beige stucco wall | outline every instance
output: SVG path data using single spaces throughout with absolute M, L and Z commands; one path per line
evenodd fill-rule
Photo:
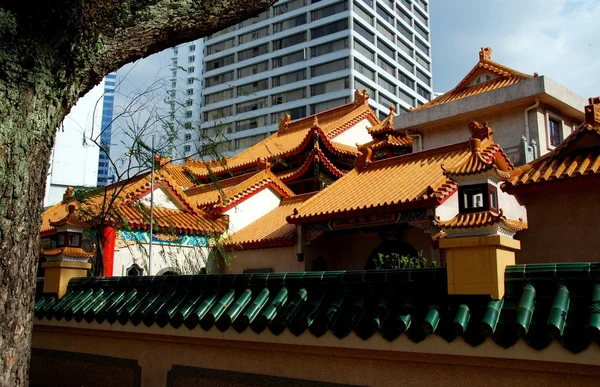
M 566 192 L 555 192 L 535 195 L 526 203 L 529 229 L 517 233 L 516 238 L 521 241 L 521 250 L 517 252 L 516 257 L 517 263 L 541 263 L 570 261 L 575 262 L 581 262 L 600 261 L 600 232 L 598 228 L 600 212 L 600 196 L 597 183 L 584 190 L 573 190 Z
M 220 266 L 217 272 L 222 273 L 242 273 L 248 269 L 270 269 L 274 272 L 289 272 L 304 271 L 304 263 L 297 261 L 295 246 L 290 247 L 270 248 L 266 249 L 246 250 L 231 252 L 230 269 L 223 265 Z
M 556 344 L 542 351 L 535 351 L 521 342 L 508 349 L 501 348 L 490 340 L 474 349 L 459 339 L 450 344 L 435 335 L 416 345 L 401 336 L 396 342 L 405 350 L 389 350 L 391 344 L 377 335 L 366 342 L 354 336 L 340 340 L 328 334 L 318 340 L 308 333 L 296 338 L 288 333 L 270 342 L 238 341 L 225 338 L 211 339 L 163 334 L 153 328 L 124 326 L 125 330 L 109 331 L 40 325 L 36 324 L 33 335 L 33 348 L 38 349 L 107 356 L 123 359 L 135 359 L 141 370 L 141 386 L 165 386 L 168 372 L 177 365 L 281 377 L 311 381 L 367 386 L 436 386 L 485 386 L 538 386 L 595 385 L 600 375 L 600 369 L 597 365 L 599 347 L 594 344 L 583 353 L 574 356 Z M 68 379 L 74 374 L 67 369 L 48 369 L 34 359 L 32 363 L 38 366 L 31 371 L 33 385 L 57 378 L 50 377 L 57 372 L 64 372 L 64 385 L 72 385 Z M 202 380 L 195 381 L 187 379 L 193 385 L 211 385 Z M 88 385 L 93 385 L 94 378 L 90 376 Z M 549 353 L 548 360 L 544 360 L 544 353 Z

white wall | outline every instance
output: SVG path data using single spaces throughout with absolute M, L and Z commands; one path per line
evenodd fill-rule
M 367 127 L 373 126 L 368 119 L 364 119 L 359 122 L 339 135 L 330 140 L 331 141 L 351 146 L 356 146 L 357 142 L 360 145 L 367 143 L 373 140 L 371 136 L 367 131 Z
M 103 81 L 77 102 L 70 112 L 65 118 L 62 126 L 58 128 L 54 147 L 52 152 L 44 202 L 44 206 L 53 205 L 61 200 L 67 186 L 96 186 L 97 180 L 99 148 L 89 141 L 84 145 L 84 137 L 89 137 L 93 131 L 98 134 L 101 125 L 102 105 L 102 98 L 104 90 L 104 83 Z
M 229 233 L 232 234 L 240 230 L 279 206 L 281 198 L 275 191 L 270 188 L 266 188 L 259 192 L 225 212 L 225 214 L 229 216 Z
M 176 210 L 179 209 L 176 205 L 167 195 L 162 188 L 158 188 L 154 190 L 154 195 L 153 199 L 155 207 L 159 207 L 168 209 L 172 209 Z M 150 199 L 151 195 L 150 196 L 150 192 L 138 200 L 147 207 L 150 207 Z
M 449 220 L 455 217 L 458 213 L 459 208 L 458 197 L 458 191 L 456 191 L 440 205 L 435 209 L 435 215 L 440 217 L 441 221 Z

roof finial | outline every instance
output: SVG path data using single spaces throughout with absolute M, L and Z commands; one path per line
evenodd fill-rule
M 482 61 L 491 61 L 492 59 L 492 49 L 489 47 L 481 47 L 481 49 L 479 53 L 479 60 Z
M 63 195 L 63 200 L 61 201 L 65 202 L 69 200 L 73 195 L 74 189 L 72 186 L 69 186 L 65 191 L 65 192 Z
M 355 90 L 354 97 L 354 105 L 357 106 L 364 105 L 368 105 L 368 101 L 369 97 L 368 92 L 365 88 L 362 92 L 362 94 L 359 90 Z
M 279 125 L 279 129 L 280 131 L 284 131 L 288 126 L 291 120 L 291 118 L 290 114 L 285 114 L 281 119 Z
M 489 127 L 487 122 L 483 122 L 481 126 L 478 122 L 472 121 L 468 124 L 468 128 L 471 134 L 471 139 L 477 139 L 482 141 L 486 139 L 492 139 L 493 130 Z
M 589 98 L 589 105 L 585 106 L 584 110 L 585 114 L 585 122 L 590 125 L 595 126 L 600 125 L 600 97 Z
M 319 124 L 317 115 L 315 115 L 314 118 L 312 126 L 313 129 L 315 129 L 319 127 Z

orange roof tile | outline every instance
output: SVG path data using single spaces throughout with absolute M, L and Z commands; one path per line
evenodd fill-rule
M 458 187 L 452 180 L 444 175 L 441 165 L 458 163 L 468 159 L 472 153 L 468 142 L 456 144 L 372 162 L 363 167 L 357 167 L 297 208 L 296 213 L 288 218 L 289 222 L 296 223 L 347 216 L 352 213 L 363 211 L 371 211 L 375 209 L 426 206 L 441 202 Z M 500 148 L 495 144 L 488 144 L 489 147 Z
M 368 128 L 369 134 L 374 135 L 394 132 L 394 118 L 396 115 L 394 106 L 389 106 L 389 113 L 387 117 L 382 121 L 376 125 Z
M 190 179 L 185 173 L 185 168 L 180 165 L 169 165 L 164 167 L 165 172 L 172 177 L 172 178 L 181 188 L 186 189 L 194 186 L 194 183 Z
M 364 119 L 369 119 L 374 125 L 379 122 L 368 105 L 363 103 L 357 104 L 356 102 L 348 104 L 311 116 L 287 123 L 282 123 L 278 132 L 244 151 L 225 160 L 225 163 L 219 162 L 213 162 L 207 163 L 203 161 L 193 160 L 186 161 L 184 167 L 192 174 L 199 177 L 208 177 L 210 168 L 216 175 L 226 171 L 251 167 L 261 158 L 267 160 L 274 160 L 291 155 L 303 149 L 313 140 L 315 130 L 319 133 L 329 150 L 337 154 L 349 156 L 356 156 L 358 152 L 355 147 L 337 143 L 330 140 Z M 318 122 L 317 128 L 314 124 L 316 117 Z
M 208 214 L 204 212 L 192 213 L 185 212 L 178 210 L 155 207 L 153 214 L 153 226 L 154 230 L 171 231 L 183 233 L 200 234 L 218 234 L 223 233 L 226 229 L 226 222 L 220 218 L 214 219 Z M 149 208 L 142 206 L 125 205 L 118 207 L 119 219 L 125 222 L 131 227 L 138 229 L 149 229 Z
M 436 225 L 443 229 L 479 228 L 499 223 L 502 223 L 504 226 L 513 231 L 520 231 L 527 228 L 527 224 L 522 219 L 516 220 L 507 219 L 502 213 L 502 209 L 498 214 L 490 211 L 486 211 L 471 213 L 460 213 L 450 220 L 442 221 L 437 216 L 435 221 Z
M 294 245 L 296 241 L 296 226 L 287 222 L 286 217 L 292 214 L 294 209 L 314 195 L 314 193 L 310 193 L 287 198 L 283 199 L 278 207 L 244 228 L 232 235 L 228 244 L 233 245 L 240 245 L 245 249 L 285 246 Z
M 48 257 L 54 256 L 63 255 L 74 258 L 90 258 L 94 257 L 96 250 L 94 249 L 90 252 L 85 251 L 80 247 L 75 247 L 65 246 L 63 247 L 57 247 L 49 249 L 41 249 L 41 254 Z
M 360 148 L 364 148 L 369 147 L 374 151 L 389 147 L 412 148 L 413 141 L 411 137 L 403 134 L 397 133 L 389 133 L 384 138 L 371 141 L 371 142 L 361 145 Z
M 224 180 L 218 183 L 207 184 L 187 191 L 188 197 L 198 208 L 207 207 L 220 207 L 222 211 L 237 204 L 240 200 L 257 191 L 268 186 L 272 187 L 279 191 L 285 197 L 295 195 L 278 177 L 267 168 L 257 173 L 243 175 L 232 179 Z
M 482 48 L 480 52 L 480 60 L 473 68 L 458 84 L 455 88 L 411 111 L 416 111 L 443 104 L 489 91 L 509 86 L 523 81 L 532 78 L 533 76 L 519 72 L 491 60 L 491 49 L 489 48 Z M 493 74 L 497 77 L 475 85 L 469 86 L 480 71 L 485 71 Z
M 306 158 L 303 164 L 298 168 L 291 171 L 286 171 L 285 173 L 278 175 L 279 179 L 285 183 L 292 181 L 306 173 L 315 162 L 319 162 L 329 170 L 331 174 L 339 178 L 344 175 L 346 171 L 340 169 L 335 166 L 320 150 L 315 148 L 310 153 Z

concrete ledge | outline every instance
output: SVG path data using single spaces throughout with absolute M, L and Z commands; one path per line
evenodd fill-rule
M 520 250 L 521 246 L 520 241 L 499 235 L 488 235 L 486 236 L 474 236 L 468 237 L 446 238 L 440 240 L 440 248 L 458 248 L 465 247 L 488 246 L 499 246 L 514 250 Z

